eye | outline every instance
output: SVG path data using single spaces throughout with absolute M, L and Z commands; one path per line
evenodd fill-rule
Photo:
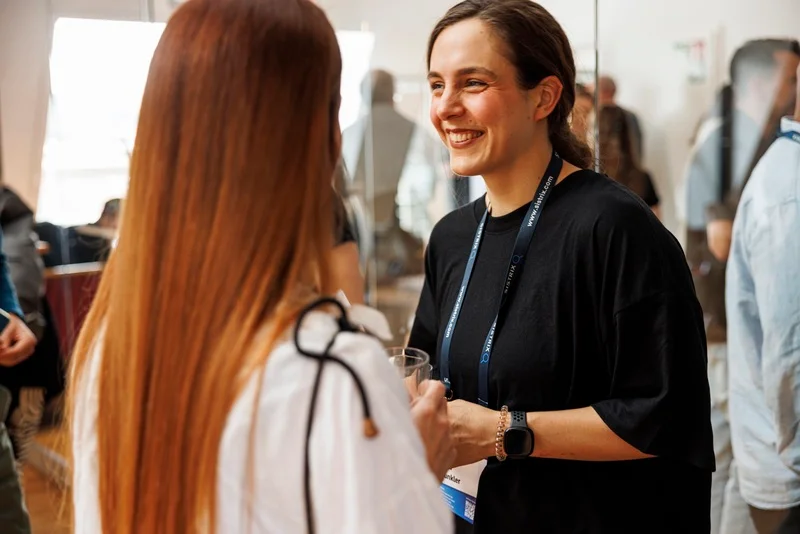
M 430 84 L 430 88 L 432 92 L 436 93 L 437 92 L 441 92 L 444 88 L 444 84 L 441 82 L 431 82 Z
M 471 79 L 466 82 L 466 87 L 483 87 L 487 85 L 485 82 L 479 80 Z

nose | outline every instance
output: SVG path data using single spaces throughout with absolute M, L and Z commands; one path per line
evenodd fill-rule
M 464 112 L 463 104 L 461 101 L 460 94 L 457 90 L 449 89 L 450 88 L 444 90 L 435 103 L 434 108 L 437 117 L 440 121 L 444 121 L 460 115 Z

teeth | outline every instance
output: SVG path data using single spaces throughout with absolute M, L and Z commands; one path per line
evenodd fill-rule
M 449 137 L 452 143 L 462 143 L 481 136 L 483 135 L 483 132 L 474 131 L 470 132 L 449 133 Z

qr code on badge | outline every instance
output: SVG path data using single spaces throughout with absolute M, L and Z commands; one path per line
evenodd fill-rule
M 465 515 L 468 520 L 472 521 L 474 520 L 475 506 L 475 502 L 469 499 L 465 500 Z

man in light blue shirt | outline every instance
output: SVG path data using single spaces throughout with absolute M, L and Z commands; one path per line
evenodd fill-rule
M 728 420 L 728 395 L 727 328 L 725 308 L 725 272 L 731 237 L 731 229 L 739 194 L 756 163 L 774 140 L 782 117 L 795 111 L 796 69 L 800 61 L 800 42 L 782 39 L 761 39 L 746 42 L 735 53 L 730 66 L 731 85 L 720 92 L 718 103 L 697 134 L 687 170 L 686 185 L 687 224 L 686 255 L 693 274 L 697 295 L 703 309 L 708 347 L 709 384 L 712 392 L 711 416 L 717 469 L 712 478 L 711 534 L 753 534 L 755 530 L 749 517 L 748 507 L 739 494 Z
M 800 533 L 800 98 L 798 98 L 794 117 L 783 119 L 781 137 L 769 149 L 756 167 L 741 197 L 733 229 L 732 245 L 726 275 L 726 307 L 728 322 L 729 411 L 733 451 L 737 462 L 740 493 L 748 505 L 758 533 Z

